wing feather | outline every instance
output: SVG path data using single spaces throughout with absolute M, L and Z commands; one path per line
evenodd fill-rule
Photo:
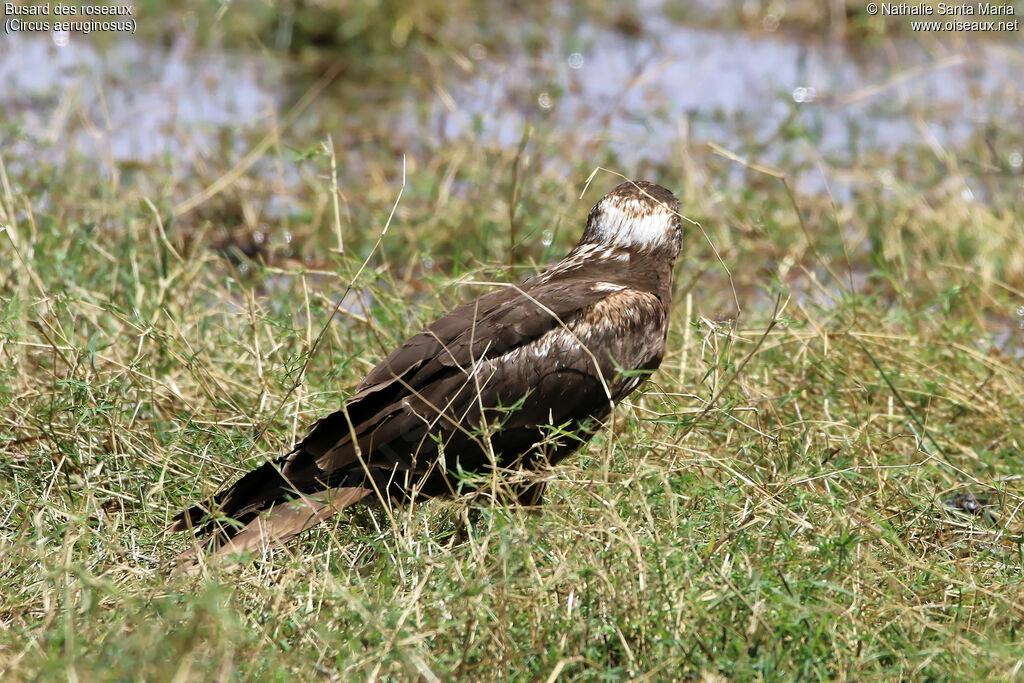
M 539 426 L 603 418 L 623 395 L 638 385 L 635 377 L 619 378 L 619 370 L 654 370 L 664 353 L 664 309 L 655 295 L 634 290 L 600 292 L 591 283 L 575 297 L 566 291 L 559 292 L 558 310 L 566 311 L 565 302 L 581 302 L 563 318 L 545 313 L 515 317 L 510 310 L 499 310 L 477 327 L 477 336 L 465 330 L 443 349 L 448 364 L 431 358 L 401 384 L 403 391 L 364 424 L 352 425 L 360 450 L 369 466 L 413 469 L 412 460 L 427 464 L 437 453 L 437 445 L 426 438 L 429 433 L 463 458 L 463 467 L 482 464 L 466 461 L 467 442 L 485 423 L 502 422 L 500 452 L 514 455 L 523 444 L 506 443 L 509 429 L 527 429 L 535 435 Z M 329 472 L 351 466 L 356 456 L 350 431 L 310 435 L 336 441 L 315 460 L 318 468 Z M 535 321 L 515 332 L 518 343 L 509 343 L 490 330 L 508 329 L 529 318 Z M 536 320 L 550 320 L 543 328 Z
M 295 517 L 304 511 L 279 510 L 272 527 L 260 531 L 255 524 L 284 499 L 297 496 L 302 500 L 333 487 L 370 491 L 369 478 L 405 493 L 415 481 L 429 496 L 448 492 L 453 484 L 443 473 L 458 466 L 469 472 L 524 464 L 522 458 L 544 457 L 553 463 L 577 449 L 590 435 L 590 424 L 604 420 L 616 402 L 639 385 L 635 377 L 620 376 L 620 369 L 654 370 L 664 354 L 667 312 L 663 302 L 653 293 L 583 278 L 551 280 L 500 290 L 456 309 L 401 346 L 370 373 L 343 409 L 324 417 L 288 456 L 253 471 L 217 496 L 213 505 L 224 516 L 241 521 L 243 529 L 215 526 L 216 545 L 244 534 L 262 538 L 268 533 L 297 533 L 329 513 L 327 507 L 307 508 L 309 524 Z M 549 425 L 564 426 L 581 436 L 547 444 Z M 189 526 L 205 516 L 204 509 L 195 508 L 178 516 L 176 527 Z M 492 439 L 483 438 L 491 427 L 500 427 Z
M 459 307 L 401 346 L 371 372 L 345 408 L 322 419 L 299 447 L 303 457 L 312 456 L 320 469 L 328 472 L 353 465 L 358 461 L 357 455 L 389 443 L 406 432 L 422 434 L 425 423 L 422 417 L 455 402 L 445 413 L 452 424 L 466 412 L 466 394 L 473 395 L 482 378 L 489 381 L 495 373 L 491 361 L 504 358 L 511 361 L 510 351 L 535 343 L 554 329 L 565 329 L 567 322 L 608 295 L 608 290 L 592 280 L 579 278 L 570 280 L 543 281 L 534 286 L 529 282 L 520 287 L 507 287 Z M 387 451 L 389 464 L 393 464 L 407 449 Z M 358 450 L 353 444 L 352 433 L 357 437 Z

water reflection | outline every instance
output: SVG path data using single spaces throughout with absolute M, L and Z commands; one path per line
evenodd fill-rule
M 777 34 L 757 35 L 680 27 L 656 11 L 643 12 L 639 36 L 585 24 L 557 35 L 539 54 L 494 54 L 478 43 L 468 47 L 474 77 L 442 73 L 431 104 L 423 107 L 423 96 L 398 87 L 373 107 L 351 111 L 351 117 L 372 117 L 393 131 L 396 139 L 479 137 L 481 143 L 516 147 L 527 124 L 546 127 L 565 140 L 567 152 L 583 159 L 610 149 L 627 169 L 642 163 L 671 164 L 682 120 L 692 140 L 716 140 L 731 149 L 753 146 L 767 163 L 825 157 L 837 163 L 858 153 L 927 144 L 939 148 L 963 144 L 990 120 L 1014 120 L 1024 103 L 1024 50 L 997 43 L 955 43 L 938 57 L 915 42 L 894 42 L 884 54 Z M 169 48 L 142 45 L 133 39 L 114 41 L 103 51 L 86 37 L 76 36 L 63 48 L 42 36 L 12 35 L 0 45 L 0 92 L 6 121 L 17 120 L 25 134 L 19 144 L 45 149 L 47 155 L 79 154 L 103 163 L 164 161 L 184 173 L 212 150 L 241 155 L 252 146 L 245 133 L 263 127 L 296 95 L 289 91 L 298 67 L 269 57 L 197 50 L 184 38 Z M 338 103 L 325 101 L 313 106 L 304 121 L 313 140 L 320 138 Z M 815 170 L 796 180 L 801 192 L 823 191 L 824 182 Z M 790 139 L 778 132 L 790 123 L 800 124 L 801 134 Z M 72 104 L 84 112 L 84 120 L 63 120 Z M 1021 167 L 1021 150 L 1010 150 L 1007 163 Z
M 282 68 L 272 60 L 194 49 L 183 39 L 168 50 L 145 45 L 131 39 L 118 40 L 104 50 L 87 37 L 73 36 L 65 46 L 57 46 L 46 35 L 6 35 L 0 46 L 0 95 L 5 121 L 17 121 L 23 135 L 15 139 L 5 132 L 4 149 L 9 162 L 21 158 L 47 158 L 58 163 L 67 155 L 85 156 L 106 167 L 119 162 L 145 163 L 160 160 L 174 165 L 179 172 L 187 173 L 198 160 L 221 148 L 221 132 L 234 131 L 229 145 L 244 151 L 246 130 L 263 126 L 279 107 Z

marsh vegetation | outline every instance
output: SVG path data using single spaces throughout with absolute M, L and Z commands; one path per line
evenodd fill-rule
M 1022 665 L 1024 453 L 1024 129 L 1024 57 L 1019 36 L 911 33 L 841 3 L 732 3 L 712 21 L 701 7 L 612 11 L 587 1 L 500 12 L 476 2 L 350 3 L 343 14 L 310 1 L 249 7 L 189 0 L 174 12 L 142 2 L 137 37 L 75 36 L 61 49 L 44 36 L 20 35 L 0 45 L 0 640 L 0 671 L 6 679 L 620 679 L 1012 678 Z M 356 512 L 232 574 L 214 567 L 199 578 L 170 578 L 167 564 L 188 541 L 163 534 L 170 517 L 243 471 L 289 449 L 314 419 L 335 408 L 386 351 L 491 282 L 526 278 L 575 244 L 592 203 L 622 178 L 654 180 L 678 192 L 687 220 L 666 360 L 651 382 L 581 454 L 548 473 L 548 502 L 539 514 L 480 498 Z

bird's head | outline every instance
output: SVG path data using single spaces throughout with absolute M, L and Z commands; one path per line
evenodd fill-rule
M 678 256 L 682 241 L 682 234 L 678 200 L 670 191 L 659 185 L 644 181 L 627 181 L 618 186 L 600 200 L 591 210 L 580 245 L 590 244 L 604 247 L 624 249 L 635 252 L 653 252 L 668 253 L 673 260 Z

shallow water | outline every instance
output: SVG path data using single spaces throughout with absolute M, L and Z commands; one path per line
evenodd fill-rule
M 240 154 L 246 150 L 245 132 L 261 128 L 280 109 L 283 67 L 272 60 L 193 49 L 185 39 L 168 49 L 144 45 L 130 38 L 117 41 L 102 50 L 86 36 L 73 36 L 65 46 L 59 46 L 45 34 L 5 36 L 0 45 L 0 106 L 5 122 L 17 121 L 26 137 L 15 142 L 5 140 L 3 147 L 7 163 L 38 153 L 57 163 L 71 155 L 92 158 L 104 169 L 116 163 L 167 163 L 172 171 L 185 173 L 202 158 L 222 151 L 223 133 L 228 132 L 229 148 Z
M 586 24 L 559 32 L 539 54 L 490 54 L 479 44 L 466 50 L 474 65 L 470 77 L 455 69 L 444 72 L 430 97 L 400 89 L 373 107 L 346 107 L 354 130 L 365 116 L 393 131 L 396 140 L 414 141 L 422 136 L 479 137 L 481 143 L 515 147 L 527 125 L 557 132 L 575 158 L 592 158 L 611 148 L 626 170 L 647 164 L 671 164 L 685 142 L 713 141 L 740 154 L 754 149 L 759 162 L 793 165 L 822 158 L 838 165 L 865 151 L 921 146 L 937 149 L 964 144 L 990 121 L 1015 120 L 1024 106 L 1024 49 L 1018 44 L 949 39 L 945 48 L 895 41 L 885 51 L 857 50 L 772 32 L 753 34 L 681 27 L 657 11 L 643 12 L 638 37 Z M 184 174 L 213 153 L 240 156 L 253 145 L 251 138 L 296 97 L 293 84 L 297 66 L 275 58 L 196 49 L 185 37 L 169 48 L 144 45 L 132 38 L 109 42 L 102 51 L 88 36 L 74 36 L 61 48 L 45 34 L 6 36 L 0 47 L 0 99 L 4 121 L 18 121 L 27 139 L 3 142 L 7 158 L 42 152 L 59 162 L 63 155 L 83 155 L 101 164 L 158 162 Z M 324 138 L 324 121 L 341 103 L 320 99 L 303 119 L 312 141 Z M 815 169 L 796 178 L 801 193 L 820 192 L 826 187 Z M 1010 166 L 1024 164 L 1024 150 L 1005 150 Z M 788 137 L 783 131 L 796 123 L 802 135 Z
M 657 13 L 647 16 L 642 42 L 610 30 L 583 27 L 536 61 L 517 56 L 482 60 L 479 78 L 452 85 L 453 106 L 440 113 L 448 136 L 463 135 L 482 119 L 485 137 L 510 147 L 518 143 L 525 118 L 546 116 L 584 151 L 610 145 L 626 166 L 664 162 L 679 152 L 682 129 L 690 141 L 714 141 L 729 150 L 758 149 L 760 163 L 797 162 L 822 158 L 842 164 L 858 153 L 875 150 L 894 152 L 904 146 L 926 146 L 936 149 L 964 144 L 990 121 L 1015 121 L 1024 106 L 1024 50 L 1018 45 L 961 42 L 939 55 L 911 42 L 896 42 L 889 51 L 851 51 L 848 47 L 772 34 L 754 35 L 679 27 Z M 801 192 L 823 191 L 821 177 L 811 172 L 797 180 Z M 780 131 L 793 123 L 800 125 L 805 134 L 790 140 Z M 1011 165 L 1021 166 L 1023 150 L 1007 150 Z M 569 41 L 586 45 L 576 51 L 566 45 Z
M 990 125 L 1018 121 L 1024 108 L 1024 47 L 1020 42 L 970 41 L 956 37 L 940 42 L 889 41 L 883 53 L 768 31 L 754 33 L 681 27 L 658 11 L 644 11 L 637 36 L 590 24 L 552 29 L 550 43 L 535 54 L 514 51 L 494 55 L 481 45 L 468 45 L 469 70 L 442 68 L 426 94 L 410 87 L 375 88 L 371 106 L 326 94 L 311 105 L 291 137 L 313 144 L 332 134 L 339 149 L 364 128 L 389 131 L 395 149 L 415 151 L 425 140 L 464 139 L 483 146 L 517 147 L 528 125 L 558 138 L 566 158 L 545 160 L 570 172 L 572 161 L 607 158 L 609 148 L 626 174 L 656 167 L 678 168 L 684 147 L 711 141 L 743 157 L 787 168 L 800 194 L 830 193 L 840 203 L 851 196 L 855 181 L 843 176 L 842 169 L 867 153 L 895 159 L 901 149 L 930 148 L 939 154 L 966 144 Z M 85 157 L 104 169 L 125 165 L 158 166 L 173 177 L 220 172 L 249 152 L 311 83 L 298 65 L 276 57 L 198 49 L 186 35 L 169 47 L 144 44 L 133 38 L 100 41 L 77 35 L 60 47 L 46 34 L 5 36 L 0 43 L 0 121 L 0 152 L 15 177 L 20 166 L 44 158 L 58 164 L 71 157 Z M 299 183 L 298 173 L 267 162 L 248 169 L 247 174 L 273 174 L 280 196 L 267 196 L 266 214 L 286 210 L 288 192 Z M 811 283 L 793 281 L 790 292 L 800 300 L 828 307 L 830 303 Z M 997 338 L 995 343 L 1017 357 L 1024 354 L 1024 336 L 1016 329 Z M 1024 165 L 1024 149 L 999 149 L 1011 169 Z M 893 175 L 883 166 L 867 181 L 886 183 Z M 749 181 L 738 163 L 731 180 L 739 186 Z M 347 170 L 359 169 L 359 158 L 351 158 Z M 697 184 L 711 182 L 697 169 Z M 360 85 L 346 84 L 349 95 Z

